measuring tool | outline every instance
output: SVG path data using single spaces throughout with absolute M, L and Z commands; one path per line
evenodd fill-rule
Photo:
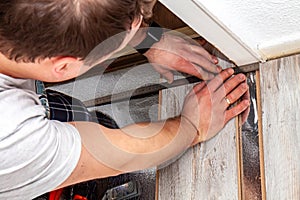
M 138 98 L 142 97 L 149 96 L 156 94 L 161 90 L 180 86 L 199 82 L 204 81 L 196 77 L 191 76 L 184 78 L 175 80 L 170 84 L 166 82 L 157 84 L 154 84 L 146 86 L 140 87 L 136 89 L 126 91 L 101 97 L 86 101 L 83 102 L 86 107 L 91 107 L 104 105 Z M 252 65 L 247 65 L 238 67 L 234 67 L 234 74 L 242 73 L 246 73 L 258 70 L 260 65 L 256 64 L 250 64 Z

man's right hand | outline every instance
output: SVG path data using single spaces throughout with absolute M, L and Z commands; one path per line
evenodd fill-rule
M 226 124 L 231 119 L 242 113 L 242 118 L 244 122 L 249 113 L 250 100 L 249 89 L 247 84 L 245 75 L 240 74 L 232 76 L 234 72 L 232 68 L 224 70 L 212 80 L 208 82 L 203 82 L 195 86 L 191 92 L 186 97 L 182 113 L 182 117 L 187 119 L 182 122 L 192 124 L 197 130 L 199 135 L 194 142 L 194 144 L 205 141 L 215 136 Z M 236 104 L 233 104 L 240 99 L 241 101 Z

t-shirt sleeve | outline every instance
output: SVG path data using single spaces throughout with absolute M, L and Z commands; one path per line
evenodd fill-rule
M 81 143 L 80 136 L 76 128 L 69 124 L 46 119 L 44 108 L 39 104 L 38 100 L 34 94 L 15 89 L 3 92 L 1 92 L 0 99 L 1 118 L 0 125 L 0 199 L 30 199 L 47 192 L 51 191 L 65 181 L 70 175 L 76 166 L 80 157 L 81 147 Z

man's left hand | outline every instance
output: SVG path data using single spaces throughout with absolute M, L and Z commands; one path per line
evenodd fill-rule
M 215 75 L 222 71 L 221 67 L 217 66 L 218 60 L 197 43 L 189 40 L 180 36 L 174 35 L 165 32 L 160 41 L 156 43 L 144 54 L 153 65 L 154 68 L 168 80 L 168 82 L 172 82 L 174 80 L 172 71 L 176 71 L 186 73 L 197 77 L 203 80 L 209 80 L 215 77 Z

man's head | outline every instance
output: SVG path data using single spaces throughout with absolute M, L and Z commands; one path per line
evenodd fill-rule
M 59 56 L 70 56 L 84 59 L 94 47 L 113 35 L 130 30 L 133 20 L 138 18 L 142 15 L 150 15 L 154 0 L 29 0 L 1 0 L 0 5 L 0 52 L 12 60 L 26 62 L 33 62 L 39 59 L 49 58 Z M 110 52 L 116 48 L 121 44 L 122 40 L 110 43 L 110 47 L 102 51 Z
M 157 0 L 29 0 L 0 0 L 0 62 L 1 60 L 0 73 L 19 78 L 27 78 L 36 79 L 53 82 L 65 80 L 76 77 L 88 69 L 87 68 L 81 69 L 83 61 L 90 53 L 93 49 L 101 43 L 101 51 L 97 50 L 97 59 L 102 58 L 106 58 L 114 52 L 125 46 L 134 35 L 141 23 L 142 16 L 146 19 L 152 15 L 152 8 Z M 114 37 L 107 42 L 102 42 L 117 34 L 119 37 Z

